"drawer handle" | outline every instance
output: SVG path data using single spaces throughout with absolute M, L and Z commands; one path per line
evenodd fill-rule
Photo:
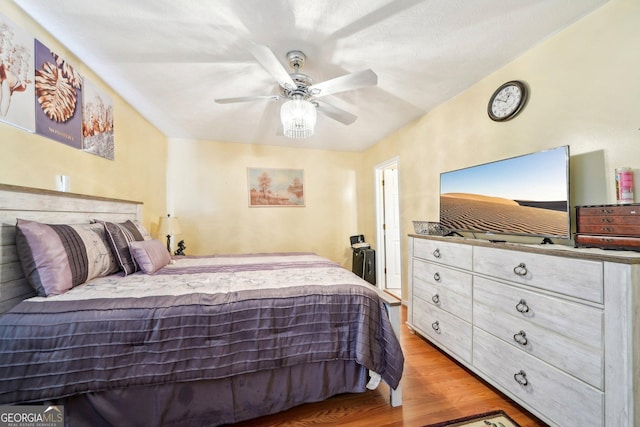
M 527 313 L 529 312 L 529 308 L 525 300 L 523 299 L 522 298 L 516 306 L 516 310 L 521 313 Z
M 514 380 L 519 384 L 522 386 L 526 386 L 528 385 L 528 381 L 526 377 L 526 373 L 522 370 L 521 369 L 518 373 L 514 374 Z
M 435 321 L 431 326 L 432 326 L 433 330 L 439 333 L 440 332 L 439 321 Z
M 436 272 L 433 277 L 436 282 L 440 282 L 441 281 L 441 277 L 439 273 L 437 272 Z
M 440 302 L 440 298 L 438 294 L 434 294 L 436 295 L 433 295 L 432 300 L 434 303 L 435 304 L 439 304 Z
M 611 218 L 603 218 L 602 217 L 601 222 L 605 223 L 609 223 L 609 224 L 613 222 L 613 219 Z
M 614 228 L 612 227 L 601 227 L 601 231 L 606 232 L 610 232 L 614 231 Z
M 613 212 L 613 210 L 611 209 L 601 209 L 600 212 L 603 213 L 612 214 Z
M 439 250 L 440 249 L 437 249 L 433 251 L 433 256 L 438 259 L 440 259 L 441 258 L 441 254 Z
M 514 267 L 513 272 L 517 275 L 522 276 L 526 276 L 528 272 L 525 263 L 520 263 L 518 266 Z
M 513 336 L 514 341 L 523 346 L 526 346 L 528 342 L 527 337 L 526 339 L 526 334 L 525 332 L 521 330 L 521 331 Z

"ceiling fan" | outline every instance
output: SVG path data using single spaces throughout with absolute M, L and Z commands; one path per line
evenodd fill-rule
M 346 125 L 352 124 L 358 118 L 353 114 L 318 98 L 337 93 L 377 85 L 377 75 L 370 69 L 355 72 L 315 84 L 309 76 L 300 72 L 300 68 L 305 64 L 306 56 L 302 51 L 294 50 L 287 53 L 286 57 L 289 64 L 294 71 L 290 73 L 284 68 L 275 55 L 268 47 L 257 44 L 251 44 L 248 49 L 256 59 L 278 82 L 281 94 L 215 99 L 216 103 L 223 104 L 264 100 L 275 101 L 282 99 L 288 99 L 281 107 L 281 119 L 285 136 L 293 138 L 305 138 L 312 135 L 316 120 L 316 111 Z

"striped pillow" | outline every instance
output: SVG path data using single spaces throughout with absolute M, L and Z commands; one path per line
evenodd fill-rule
M 125 276 L 140 270 L 139 266 L 136 262 L 132 255 L 129 247 L 131 242 L 145 240 L 144 236 L 134 222 L 128 221 L 121 223 L 116 223 L 96 220 L 97 223 L 103 224 L 107 237 L 108 242 L 120 268 L 123 272 Z
M 118 265 L 108 244 L 103 226 L 96 224 L 68 225 L 51 225 L 17 218 L 16 231 L 16 245 L 19 257 L 25 276 L 39 296 L 59 295 L 78 285 L 94 278 L 109 275 L 118 271 Z
M 133 225 L 137 230 L 143 238 L 143 240 L 152 240 L 153 238 L 141 222 L 137 220 L 132 220 L 134 221 L 127 221 L 127 223 L 129 223 Z

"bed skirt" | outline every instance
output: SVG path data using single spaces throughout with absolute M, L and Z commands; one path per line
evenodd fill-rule
M 321 401 L 338 394 L 364 392 L 368 379 L 368 370 L 355 362 L 337 360 L 301 365 L 242 375 L 226 379 L 174 383 L 152 386 L 120 389 L 77 395 L 46 403 L 64 406 L 66 425 L 75 427 L 126 426 L 214 426 L 233 423 L 283 411 L 304 403 Z

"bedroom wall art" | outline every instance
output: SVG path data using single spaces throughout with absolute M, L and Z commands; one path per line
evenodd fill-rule
M 79 149 L 82 148 L 82 77 L 68 62 L 39 41 L 35 39 L 35 65 L 36 133 Z
M 300 169 L 281 169 L 259 168 L 248 168 L 249 204 L 250 207 L 268 207 L 305 206 L 304 191 L 304 170 Z
M 33 104 L 34 94 L 34 40 L 32 36 L 17 26 L 4 15 L 0 14 L 0 121 L 4 122 L 31 132 L 35 131 L 35 113 Z
M 16 25 L 4 15 L 0 13 L 0 121 L 40 135 L 110 160 L 114 160 L 114 106 L 110 97 L 89 80 L 84 78 L 68 62 L 30 34 Z
M 113 104 L 111 98 L 94 84 L 85 78 L 83 89 L 83 112 L 82 127 L 83 147 L 84 151 L 106 158 L 110 160 L 114 160 L 114 127 Z

